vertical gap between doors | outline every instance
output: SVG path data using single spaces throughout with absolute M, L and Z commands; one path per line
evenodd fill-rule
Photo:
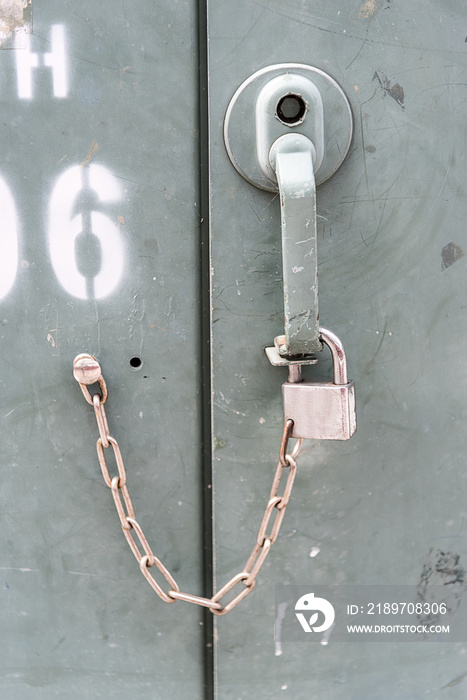
M 208 35 L 207 0 L 198 0 L 198 48 L 199 144 L 199 191 L 200 241 L 201 341 L 202 391 L 201 414 L 203 476 L 201 485 L 203 510 L 202 528 L 203 554 L 203 595 L 210 598 L 213 593 L 213 540 L 212 467 L 212 415 L 211 392 L 211 285 L 209 187 L 209 127 L 208 62 Z M 215 700 L 215 668 L 214 617 L 208 609 L 203 608 L 203 621 L 204 639 L 203 652 L 204 674 L 204 700 Z

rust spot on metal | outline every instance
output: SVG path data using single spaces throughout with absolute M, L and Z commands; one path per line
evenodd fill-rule
M 80 167 L 83 168 L 91 159 L 99 149 L 100 148 L 97 142 L 93 141 L 92 140 L 91 146 L 87 154 Z

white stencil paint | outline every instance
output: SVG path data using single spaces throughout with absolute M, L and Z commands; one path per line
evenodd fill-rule
M 26 47 L 16 50 L 16 60 L 18 97 L 24 99 L 33 99 L 33 71 L 41 66 L 52 69 L 53 89 L 54 96 L 60 98 L 66 97 L 68 93 L 67 62 L 65 43 L 65 30 L 63 25 L 53 25 L 51 29 L 50 38 L 51 51 L 43 54 L 31 52 L 30 47 L 30 35 L 25 36 Z
M 90 226 L 92 234 L 97 237 L 100 247 L 101 268 L 92 281 L 93 293 L 89 293 L 89 283 L 79 270 L 76 258 L 76 239 L 83 230 L 83 213 L 74 214 L 77 201 L 84 185 L 83 176 L 84 169 L 80 166 L 73 166 L 67 170 L 58 178 L 52 193 L 49 211 L 49 247 L 53 269 L 63 288 L 72 296 L 82 299 L 92 298 L 100 299 L 114 291 L 122 275 L 124 264 L 124 254 L 122 237 L 116 225 L 103 213 L 96 211 L 90 212 Z M 121 198 L 121 188 L 116 178 L 103 166 L 94 164 L 87 167 L 88 185 L 97 195 L 101 203 L 116 201 Z
M 9 188 L 4 179 L 0 177 L 0 209 L 2 216 L 0 227 L 1 255 L 0 256 L 0 299 L 3 299 L 9 292 L 13 285 L 16 275 L 18 263 L 18 222 L 15 204 L 14 200 Z

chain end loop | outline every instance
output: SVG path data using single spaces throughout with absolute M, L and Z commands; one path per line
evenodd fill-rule
M 280 447 L 279 456 L 280 463 L 284 468 L 290 465 L 288 464 L 287 453 L 288 443 L 290 439 L 292 433 L 294 422 L 292 419 L 287 419 L 285 423 Z
M 87 387 L 97 382 L 101 390 L 100 404 L 103 404 L 107 400 L 108 392 L 106 384 L 102 374 L 101 366 L 94 356 L 88 353 L 80 353 L 74 358 L 73 365 L 73 375 L 75 379 L 79 384 L 85 398 L 88 403 L 93 405 L 93 400 Z

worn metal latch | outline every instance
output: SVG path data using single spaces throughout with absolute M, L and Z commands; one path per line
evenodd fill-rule
M 333 334 L 319 326 L 318 298 L 316 185 L 325 181 L 340 167 L 348 152 L 352 138 L 353 124 L 349 103 L 343 91 L 333 79 L 319 69 L 299 64 L 281 64 L 267 67 L 250 76 L 236 91 L 227 110 L 224 128 L 225 143 L 231 161 L 240 174 L 252 184 L 264 190 L 279 191 L 280 201 L 285 333 L 275 338 L 273 347 L 265 348 L 272 365 L 289 366 L 289 379 L 283 389 L 285 418 L 294 420 L 293 436 L 322 439 L 348 439 L 356 430 L 353 382 L 301 382 L 301 365 L 317 363 L 316 353 L 322 350 L 322 341 L 330 347 L 333 355 L 335 380 L 339 369 L 345 368 L 345 355 L 341 341 Z
M 268 356 L 273 364 L 283 364 L 282 359 L 307 358 L 320 351 L 318 301 L 316 202 L 316 185 L 325 181 L 338 169 L 347 155 L 352 137 L 353 123 L 349 103 L 341 88 L 332 78 L 320 70 L 309 66 L 291 63 L 269 66 L 250 76 L 236 91 L 227 110 L 224 128 L 224 136 L 227 150 L 232 163 L 243 177 L 259 188 L 271 191 L 279 191 L 281 212 L 282 251 L 285 325 L 284 334 L 276 339 L 275 347 L 268 349 Z

